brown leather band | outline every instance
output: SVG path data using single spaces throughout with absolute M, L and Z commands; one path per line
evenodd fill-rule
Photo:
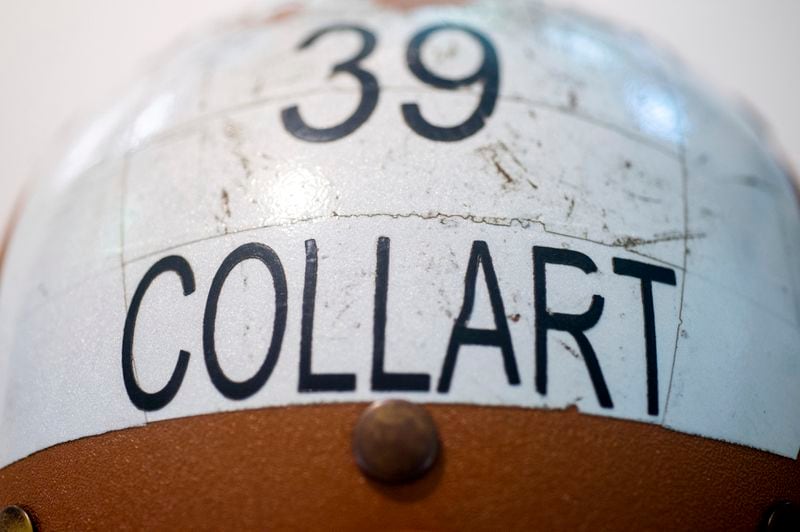
M 444 453 L 434 471 L 413 484 L 390 487 L 363 478 L 351 457 L 351 432 L 364 404 L 276 408 L 209 415 L 160 422 L 58 445 L 0 470 L 0 505 L 16 503 L 31 509 L 43 530 L 138 529 L 156 530 L 259 529 L 325 529 L 508 530 L 600 528 L 605 529 L 698 529 L 755 530 L 765 510 L 778 499 L 800 504 L 800 462 L 751 449 L 670 431 L 657 426 L 578 414 L 575 410 L 551 411 L 465 406 L 429 406 L 440 431 Z

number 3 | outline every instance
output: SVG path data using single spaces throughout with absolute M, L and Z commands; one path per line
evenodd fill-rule
M 346 72 L 358 79 L 361 85 L 361 100 L 355 112 L 344 122 L 335 126 L 327 128 L 315 128 L 306 124 L 300 115 L 297 105 L 282 109 L 282 120 L 285 128 L 297 138 L 311 142 L 330 142 L 343 137 L 353 132 L 367 120 L 374 110 L 378 101 L 379 87 L 375 76 L 359 67 L 359 62 L 367 57 L 374 50 L 376 43 L 376 36 L 360 26 L 350 25 L 333 25 L 321 29 L 315 32 L 299 45 L 298 49 L 302 50 L 310 46 L 319 38 L 328 33 L 346 31 L 352 31 L 357 33 L 361 36 L 363 44 L 358 54 L 349 60 L 334 66 L 332 73 Z

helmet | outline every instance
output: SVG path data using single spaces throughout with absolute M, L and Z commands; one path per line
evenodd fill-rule
M 572 12 L 528 2 L 383 2 L 302 1 L 219 27 L 183 45 L 92 123 L 32 190 L 13 232 L 0 284 L 0 502 L 46 529 L 377 529 L 755 528 L 763 519 L 787 523 L 800 499 L 800 211 L 797 192 L 760 131 L 722 100 L 708 93 L 680 63 L 633 36 Z

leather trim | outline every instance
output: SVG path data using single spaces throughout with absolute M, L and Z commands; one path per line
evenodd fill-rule
M 351 458 L 351 431 L 364 405 L 345 404 L 286 407 L 208 415 L 159 422 L 57 445 L 0 470 L 0 504 L 20 504 L 33 511 L 41 530 L 347 529 L 485 530 L 576 529 L 698 529 L 755 530 L 764 511 L 778 499 L 800 503 L 800 462 L 752 449 L 670 431 L 658 426 L 579 414 L 575 410 L 553 411 L 444 405 L 428 406 L 440 430 L 444 453 L 431 473 L 409 485 L 387 486 L 364 479 Z

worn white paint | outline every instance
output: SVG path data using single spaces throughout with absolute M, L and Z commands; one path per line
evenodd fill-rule
M 586 19 L 517 2 L 478 4 L 468 8 L 434 7 L 403 14 L 353 2 L 344 12 L 319 2 L 278 23 L 255 22 L 210 35 L 178 53 L 99 120 L 34 193 L 19 224 L 5 269 L 0 305 L 0 465 L 60 442 L 163 419 L 236 409 L 330 401 L 368 401 L 388 394 L 370 390 L 376 239 L 391 237 L 385 369 L 431 374 L 431 391 L 390 394 L 420 401 L 555 408 L 576 405 L 582 412 L 642 421 L 796 457 L 800 439 L 800 210 L 789 182 L 749 127 L 704 93 L 683 70 L 635 38 Z M 265 243 L 280 256 L 288 283 L 288 321 L 279 360 L 266 386 L 244 401 L 228 400 L 211 385 L 203 359 L 203 311 L 212 277 L 227 254 L 247 242 Z M 460 142 L 436 143 L 416 135 L 403 121 L 400 105 L 416 101 L 431 123 L 458 124 L 475 109 L 481 86 L 449 91 L 426 86 L 405 65 L 406 43 L 425 25 L 444 20 L 471 25 L 492 39 L 500 60 L 500 97 L 483 130 Z M 602 319 L 586 334 L 597 353 L 615 408 L 601 408 L 574 339 L 565 332 L 549 333 L 549 393 L 538 394 L 535 387 L 532 246 L 571 249 L 591 257 L 599 271 L 588 275 L 569 267 L 548 267 L 548 301 L 553 312 L 583 313 L 595 293 L 606 299 Z M 461 309 L 469 248 L 477 239 L 488 243 L 503 298 L 521 383 L 510 387 L 496 346 L 463 347 L 448 394 L 435 391 L 454 319 Z M 222 366 L 233 380 L 244 380 L 259 367 L 271 334 L 274 294 L 266 268 L 250 260 L 232 272 L 221 297 L 216 340 Z M 288 134 L 280 121 L 280 109 L 296 104 L 314 126 L 334 125 L 352 112 L 359 98 L 358 84 L 346 73 L 329 78 L 329 69 L 358 51 L 357 36 L 342 32 L 300 52 L 295 46 L 318 27 L 345 20 L 374 30 L 378 47 L 362 64 L 382 85 L 377 108 L 368 121 L 352 134 L 332 143 L 310 144 Z M 156 391 L 168 380 L 180 349 L 191 352 L 188 372 L 176 397 L 164 408 L 144 414 L 131 403 L 121 379 L 121 341 L 127 306 L 146 270 L 164 256 L 181 255 L 192 265 L 198 289 L 184 298 L 175 275 L 163 275 L 150 288 L 138 320 L 134 346 L 137 379 L 144 390 Z M 354 392 L 297 392 L 305 241 L 314 238 L 320 250 L 313 355 L 313 371 L 356 374 Z M 654 284 L 659 384 L 659 415 L 647 414 L 642 304 L 638 280 L 613 274 L 614 256 L 674 269 L 678 285 Z M 480 49 L 466 35 L 449 31 L 431 39 L 423 51 L 425 64 L 443 77 L 462 77 L 480 64 Z M 482 273 L 470 327 L 493 328 Z

